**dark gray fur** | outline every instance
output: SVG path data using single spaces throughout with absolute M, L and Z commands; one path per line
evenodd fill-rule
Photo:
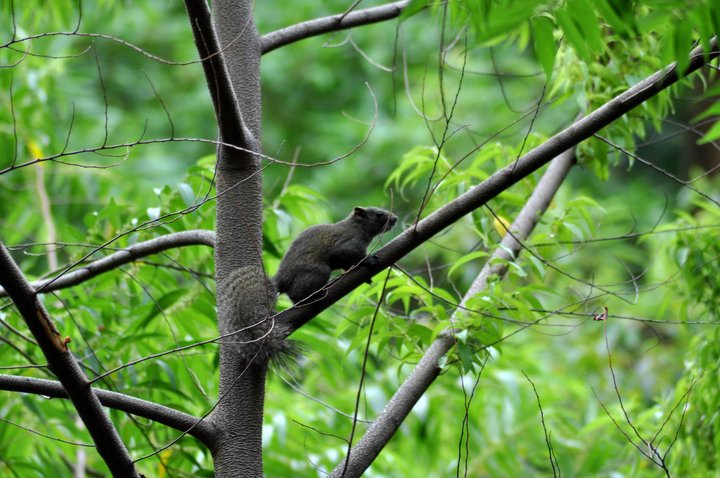
M 263 365 L 270 361 L 275 364 L 293 363 L 299 351 L 294 342 L 281 338 L 274 326 L 273 314 L 277 293 L 273 284 L 260 267 L 248 266 L 233 270 L 218 288 L 218 307 L 230 309 L 232 319 L 227 328 L 220 330 L 222 335 L 233 334 L 221 339 L 223 344 L 243 356 L 246 362 L 256 365 Z
M 278 291 L 287 294 L 294 304 L 301 301 L 320 289 L 327 284 L 332 271 L 340 269 L 347 270 L 365 260 L 371 263 L 375 260 L 373 256 L 367 258 L 367 249 L 374 237 L 392 228 L 397 220 L 396 216 L 384 209 L 373 207 L 355 207 L 352 213 L 345 219 L 333 224 L 315 225 L 302 232 L 293 242 L 282 260 L 277 274 L 274 279 Z
M 375 236 L 392 228 L 397 219 L 393 214 L 383 209 L 373 207 L 361 208 L 357 206 L 347 218 L 337 223 L 312 226 L 299 235 L 293 242 L 281 263 L 278 273 L 273 280 L 268 278 L 261 267 L 247 266 L 234 269 L 218 287 L 218 309 L 228 310 L 231 320 L 221 331 L 223 344 L 242 356 L 246 363 L 263 366 L 269 362 L 282 366 L 294 363 L 300 352 L 297 344 L 282 337 L 274 327 L 274 307 L 278 291 L 287 293 L 294 303 L 306 298 L 323 287 L 329 280 L 332 270 L 342 269 L 346 270 L 364 261 L 373 262 L 374 256 L 367 257 L 367 248 Z

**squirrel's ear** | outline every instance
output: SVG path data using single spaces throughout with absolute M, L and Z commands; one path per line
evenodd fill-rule
M 365 215 L 366 211 L 364 208 L 360 207 L 355 207 L 353 211 L 354 215 L 363 216 Z

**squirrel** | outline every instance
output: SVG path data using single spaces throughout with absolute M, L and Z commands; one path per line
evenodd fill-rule
M 336 223 L 315 225 L 302 232 L 292 243 L 284 257 L 274 278 L 269 278 L 260 266 L 245 266 L 233 270 L 218 287 L 218 308 L 230 311 L 234 321 L 219 333 L 234 335 L 222 339 L 224 344 L 229 344 L 245 357 L 249 363 L 282 363 L 295 359 L 299 349 L 295 343 L 280 337 L 274 332 L 273 309 L 278 293 L 286 293 L 294 304 L 305 299 L 326 285 L 333 270 L 341 269 L 346 270 L 364 261 L 373 265 L 377 260 L 376 256 L 367 256 L 367 248 L 375 236 L 392 229 L 398 218 L 390 212 L 376 207 L 355 207 L 352 213 L 345 219 Z
M 377 262 L 377 256 L 367 256 L 367 248 L 375 236 L 391 229 L 397 221 L 397 217 L 384 209 L 373 207 L 355 207 L 352 213 L 345 219 L 336 223 L 312 226 L 300 234 L 293 242 L 281 262 L 277 273 L 273 280 L 279 293 L 286 293 L 293 303 L 303 300 L 326 285 L 333 270 L 341 269 L 347 270 L 365 260 L 369 265 Z
M 245 362 L 258 365 L 266 364 L 271 361 L 276 364 L 291 360 L 298 354 L 297 348 L 293 342 L 285 340 L 275 333 L 273 316 L 277 292 L 275 286 L 260 266 L 245 266 L 233 270 L 218 287 L 217 305 L 219 310 L 230 310 L 228 316 L 231 320 L 220 331 L 222 343 L 230 347 L 244 358 Z

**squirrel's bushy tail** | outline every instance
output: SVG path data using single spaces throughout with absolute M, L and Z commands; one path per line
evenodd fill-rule
M 218 286 L 218 313 L 230 319 L 222 322 L 220 329 L 222 345 L 230 347 L 232 351 L 240 355 L 244 362 L 261 365 L 269 363 L 276 366 L 286 367 L 295 362 L 300 354 L 300 350 L 297 344 L 282 337 L 276 328 L 273 316 L 277 292 L 274 284 L 261 267 L 253 266 L 245 266 L 234 270 Z

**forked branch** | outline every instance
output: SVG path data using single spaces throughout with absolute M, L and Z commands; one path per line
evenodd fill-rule
M 453 335 L 449 332 L 439 336 L 430 346 L 418 364 L 393 396 L 362 438 L 352 449 L 347 460 L 347 465 L 343 462 L 337 466 L 329 476 L 348 478 L 361 476 L 393 436 L 419 399 L 433 383 L 441 371 L 438 361 L 456 344 Z M 489 277 L 495 275 L 502 277 L 507 271 L 508 261 L 518 255 L 522 247 L 519 241 L 525 240 L 530 234 L 562 183 L 575 160 L 574 148 L 559 156 L 552 162 L 518 216 L 510 227 L 511 233 L 507 233 L 491 257 L 486 263 L 464 297 L 454 315 L 461 313 L 467 301 L 485 288 Z M 496 258 L 505 259 L 500 262 Z
M 238 146 L 253 150 L 256 140 L 245 124 L 227 67 L 206 0 L 186 0 L 185 3 L 193 34 L 194 40 L 200 56 L 213 103 L 221 137 L 227 142 L 235 143 L 236 138 L 242 138 Z

